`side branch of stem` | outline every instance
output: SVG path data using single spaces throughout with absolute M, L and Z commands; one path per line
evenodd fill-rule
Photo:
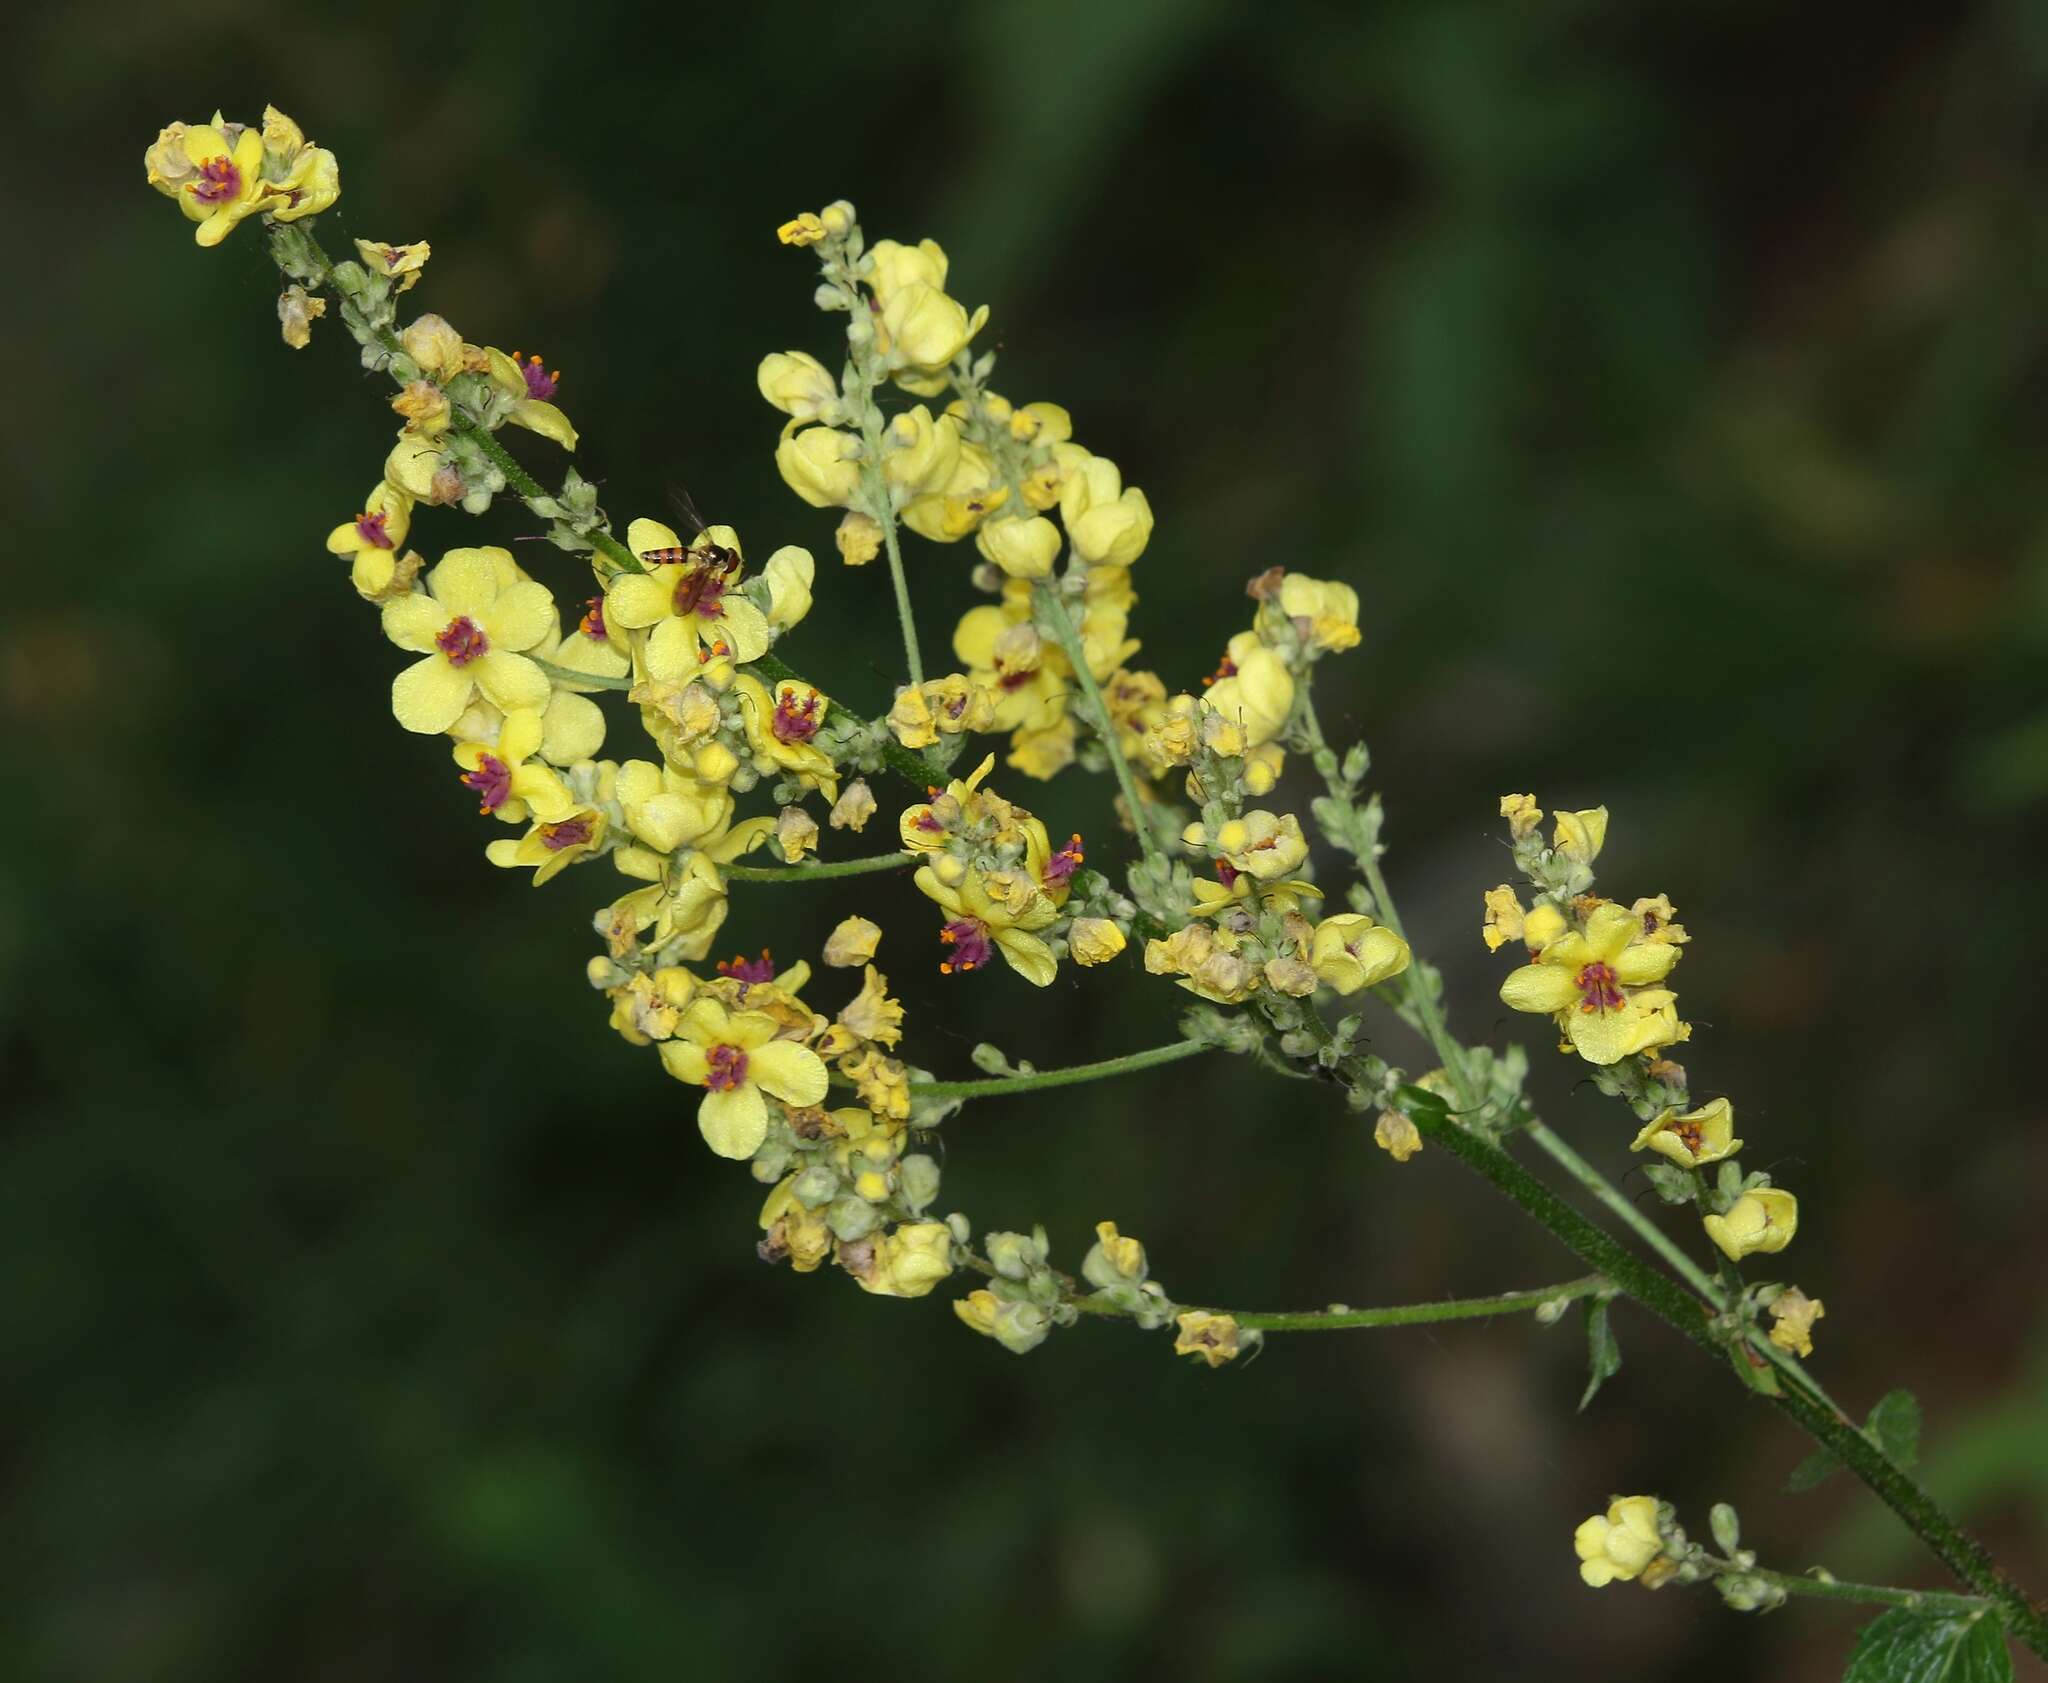
M 1216 1049 L 1208 1042 L 1187 1040 L 1107 1060 L 1018 1075 L 977 1080 L 911 1083 L 912 1096 L 961 1099 L 1000 1096 L 1107 1079 L 1170 1063 Z

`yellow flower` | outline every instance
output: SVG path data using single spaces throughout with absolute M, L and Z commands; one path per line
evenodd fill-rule
M 1485 912 L 1482 935 L 1489 949 L 1495 951 L 1508 942 L 1522 938 L 1524 927 L 1524 911 L 1512 886 L 1504 884 L 1484 893 Z
M 613 781 L 613 795 L 632 835 L 658 853 L 669 853 L 723 834 L 733 812 L 733 798 L 725 788 L 705 783 L 669 765 L 634 759 L 620 763 Z
M 212 124 L 168 126 L 144 155 L 149 184 L 177 200 L 184 214 L 197 225 L 194 238 L 202 247 L 216 246 L 238 222 L 253 214 L 268 213 L 288 222 L 327 208 L 338 195 L 338 174 L 332 154 L 288 139 L 297 129 L 281 117 L 269 127 L 281 144 L 292 144 L 292 152 L 267 150 L 265 130 L 239 124 L 226 124 L 217 113 Z
M 1380 1112 L 1376 1120 L 1374 1142 L 1398 1163 L 1404 1163 L 1423 1149 L 1423 1141 L 1419 1130 L 1411 1118 L 1400 1112 L 1388 1110 Z
M 1603 848 L 1608 821 L 1608 812 L 1605 806 L 1573 812 L 1556 812 L 1553 839 L 1553 848 L 1567 858 L 1589 865 Z
M 837 383 L 821 363 L 802 351 L 774 352 L 763 358 L 757 370 L 757 386 L 762 397 L 771 405 L 797 420 L 830 422 L 838 417 L 840 394 Z
M 576 804 L 554 770 L 533 758 L 540 750 L 543 736 L 542 713 L 527 707 L 505 713 L 495 741 L 470 740 L 457 743 L 452 754 L 463 774 L 459 780 L 479 797 L 481 812 L 514 823 L 523 821 L 530 810 L 540 820 L 558 820 L 567 816 Z
M 828 815 L 828 822 L 833 829 L 849 828 L 859 834 L 878 808 L 871 789 L 864 779 L 857 779 L 844 788 Z
M 1668 897 L 1661 895 L 1637 899 L 1631 906 L 1632 912 L 1644 921 L 1644 933 L 1642 939 L 1676 945 L 1686 944 L 1690 938 L 1688 933 L 1676 919 L 1676 912 Z
M 1358 598 L 1355 589 L 1340 582 L 1318 580 L 1299 573 L 1289 572 L 1281 581 L 1276 600 L 1281 612 L 1294 622 L 1296 631 L 1311 648 L 1321 652 L 1338 652 L 1352 648 L 1362 640 L 1358 625 Z
M 1733 1110 L 1729 1100 L 1722 1097 L 1681 1115 L 1668 1108 L 1643 1128 L 1632 1144 L 1631 1150 L 1654 1150 L 1685 1167 L 1697 1167 L 1726 1159 L 1740 1150 L 1743 1142 L 1733 1136 Z
M 815 562 L 809 551 L 801 546 L 784 545 L 772 553 L 760 574 L 768 589 L 769 603 L 766 613 L 767 622 L 778 631 L 792 628 L 806 618 L 812 606 L 815 577 Z
M 913 285 L 942 288 L 948 275 L 949 259 L 936 241 L 926 238 L 912 246 L 890 239 L 877 240 L 870 246 L 863 264 L 863 274 L 878 302 L 886 302 L 901 290 Z
M 806 247 L 822 241 L 827 235 L 826 226 L 816 213 L 804 212 L 780 225 L 777 230 L 777 239 L 783 244 L 798 247 Z
M 493 387 L 505 398 L 512 400 L 506 416 L 512 423 L 533 431 L 573 452 L 579 437 L 563 411 L 551 401 L 561 378 L 559 371 L 547 371 L 538 355 L 522 363 L 517 352 L 509 355 L 493 347 L 485 347 L 486 372 Z
M 824 965 L 836 968 L 849 968 L 865 964 L 875 955 L 882 932 L 878 925 L 863 917 L 852 916 L 839 923 L 827 938 L 822 954 Z
M 779 768 L 807 786 L 821 790 L 829 801 L 837 798 L 837 767 L 813 742 L 831 707 L 824 696 L 813 686 L 796 679 L 779 679 L 772 696 L 758 680 L 743 672 L 733 680 L 732 691 L 738 699 L 741 720 L 758 769 Z
M 1033 885 L 1026 883 L 1019 908 L 990 892 L 993 876 L 971 871 L 957 887 L 946 884 L 929 864 L 915 872 L 914 884 L 949 916 L 940 937 L 953 953 L 940 967 L 943 974 L 967 973 L 984 967 L 998 950 L 1013 969 L 1033 986 L 1048 986 L 1056 975 L 1056 960 L 1050 947 L 1033 932 L 1054 922 L 1059 914 L 1053 901 Z
M 354 578 L 359 592 L 375 595 L 382 582 L 386 582 L 408 535 L 414 498 L 381 479 L 366 496 L 362 512 L 334 528 L 325 542 L 329 553 L 352 559 L 352 574 L 367 575 Z
M 1106 457 L 1090 456 L 1065 478 L 1060 500 L 1061 516 L 1075 554 L 1089 564 L 1129 565 L 1142 555 L 1153 529 L 1153 515 L 1143 491 L 1124 487 L 1117 465 Z
M 988 515 L 1005 504 L 1009 495 L 993 457 L 982 445 L 960 441 L 948 474 L 905 502 L 901 511 L 902 525 L 933 542 L 952 543 L 976 531 Z M 957 426 L 959 404 L 946 411 L 948 421 Z
M 1097 1242 L 1083 1261 L 1083 1277 L 1102 1291 L 1116 1285 L 1143 1283 L 1148 1273 L 1146 1253 L 1141 1242 L 1133 1237 L 1122 1235 L 1113 1221 L 1101 1221 L 1096 1226 Z
M 873 517 L 864 513 L 849 511 L 835 530 L 835 544 L 845 565 L 858 566 L 871 562 L 880 552 L 884 539 L 882 528 Z
M 1011 734 L 1010 751 L 1004 763 L 1009 767 L 1038 780 L 1048 780 L 1073 763 L 1077 755 L 1078 728 L 1071 716 L 1064 714 L 1047 726 L 1020 728 Z
M 357 239 L 354 243 L 364 266 L 372 273 L 392 282 L 393 293 L 403 293 L 416 284 L 431 253 L 430 243 L 424 241 L 394 245 Z
M 468 370 L 470 349 L 451 325 L 438 314 L 426 313 L 409 324 L 401 335 L 401 343 L 408 356 L 418 365 L 425 376 L 438 382 L 444 382 Z
M 882 472 L 896 506 L 946 484 L 955 469 L 960 449 L 958 425 L 949 415 L 935 421 L 926 407 L 921 404 L 896 415 L 882 433 Z
M 1068 680 L 1052 657 L 1057 652 L 1048 646 L 1030 621 L 1028 594 L 1014 603 L 1006 593 L 1004 604 L 975 607 L 964 614 L 954 633 L 953 648 L 969 679 L 996 697 L 989 727 L 997 730 L 1042 729 L 1056 722 L 1065 712 Z
M 1233 638 L 1221 674 L 1202 698 L 1208 710 L 1242 730 L 1244 747 L 1255 748 L 1278 737 L 1290 716 L 1295 696 L 1295 683 L 1282 658 L 1247 632 Z
M 1254 809 L 1222 825 L 1211 842 L 1202 823 L 1191 823 L 1184 832 L 1184 840 L 1192 847 L 1208 847 L 1237 872 L 1248 874 L 1263 883 L 1288 878 L 1307 859 L 1308 847 L 1297 817 L 1291 813 L 1278 815 L 1264 809 Z
M 1664 1551 L 1659 1524 L 1659 1502 L 1652 1495 L 1615 1498 L 1605 1515 L 1596 1515 L 1581 1523 L 1573 1536 L 1583 1581 L 1591 1587 L 1603 1587 L 1613 1581 L 1629 1581 L 1646 1572 Z
M 387 482 L 416 501 L 434 503 L 454 500 L 444 494 L 445 482 L 439 479 L 443 466 L 444 451 L 441 441 L 433 437 L 402 430 L 385 463 L 384 476 Z M 459 499 L 459 482 L 455 489 Z
M 636 556 L 669 555 L 681 558 L 644 563 L 645 572 L 617 574 L 607 585 L 604 616 L 609 625 L 649 631 L 644 652 L 645 671 L 656 679 L 681 683 L 712 657 L 726 657 L 741 665 L 765 653 L 772 639 L 768 620 L 737 588 L 742 571 L 739 538 L 730 526 L 709 526 L 686 550 L 674 530 L 653 520 L 635 519 L 628 528 L 628 547 Z
M 1509 819 L 1511 838 L 1517 842 L 1534 833 L 1544 815 L 1532 794 L 1511 794 L 1500 797 L 1500 816 Z
M 1068 935 L 1069 951 L 1078 964 L 1090 967 L 1109 962 L 1124 950 L 1127 944 L 1125 935 L 1114 921 L 1097 917 L 1082 917 L 1074 920 Z
M 780 809 L 775 821 L 775 838 L 785 863 L 796 864 L 809 853 L 815 851 L 820 829 L 813 817 L 798 805 Z
M 1259 969 L 1238 955 L 1236 937 L 1217 931 L 1210 923 L 1196 920 L 1163 940 L 1153 939 L 1146 942 L 1145 965 L 1149 973 L 1181 976 L 1180 987 L 1218 1003 L 1238 1003 L 1256 992 L 1262 975 Z
M 279 297 L 278 307 L 281 335 L 287 346 L 296 349 L 306 348 L 310 343 L 312 321 L 326 314 L 327 302 L 324 297 L 308 294 L 301 285 L 295 283 L 286 287 Z
M 834 1241 L 825 1212 L 810 1210 L 792 1195 L 796 1174 L 790 1174 L 771 1191 L 760 1212 L 759 1223 L 766 1233 L 761 1254 L 771 1260 L 786 1256 L 793 1270 L 800 1273 L 814 1272 L 831 1253 Z
M 1242 1331 L 1233 1316 L 1192 1309 L 1176 1316 L 1179 1331 L 1174 1347 L 1175 1353 L 1191 1356 L 1212 1368 L 1218 1368 L 1237 1357 L 1242 1347 Z
M 906 1298 L 923 1297 L 951 1273 L 952 1234 L 942 1221 L 899 1225 L 878 1239 L 840 1245 L 841 1261 L 863 1289 L 873 1294 Z
M 1362 914 L 1344 913 L 1325 918 L 1315 929 L 1311 939 L 1310 962 L 1317 976 L 1345 996 L 1387 980 L 1406 971 L 1412 955 L 1403 937 Z
M 1738 1261 L 1752 1253 L 1775 1253 L 1784 1249 L 1796 1234 L 1798 1219 L 1797 1199 L 1790 1192 L 1766 1187 L 1747 1192 L 1737 1199 L 1725 1215 L 1709 1214 L 1702 1219 L 1706 1234 L 1731 1260 Z
M 539 667 L 521 653 L 543 640 L 554 622 L 554 604 L 544 586 L 525 579 L 502 586 L 501 577 L 516 577 L 509 552 L 491 548 L 452 550 L 427 576 L 425 591 L 385 602 L 382 629 L 393 643 L 424 656 L 395 679 L 392 691 L 393 714 L 406 729 L 422 733 L 442 732 L 455 722 L 478 692 L 503 711 L 546 706 L 550 683 Z
M 836 1022 L 854 1042 L 894 1047 L 901 1038 L 904 1009 L 901 1003 L 888 995 L 886 978 L 870 963 L 865 967 L 861 991 L 837 1014 Z
M 814 507 L 846 507 L 859 490 L 861 442 L 854 435 L 826 426 L 801 427 L 795 421 L 785 428 L 775 453 L 776 465 L 786 484 L 804 501 Z
M 706 1089 L 698 1112 L 699 1129 L 715 1154 L 732 1159 L 750 1158 L 766 1137 L 769 1095 L 797 1107 L 821 1103 L 828 1089 L 827 1069 L 814 1052 L 794 1041 L 776 1038 L 778 1026 L 772 1015 L 754 1011 L 731 1012 L 715 998 L 701 998 L 692 1002 L 678 1026 L 679 1037 L 661 1044 L 663 1066 L 674 1078 Z
M 1672 993 L 1657 987 L 1680 956 L 1677 947 L 1641 941 L 1642 921 L 1617 905 L 1604 903 L 1594 909 L 1584 933 L 1566 932 L 1544 947 L 1535 962 L 1515 970 L 1503 982 L 1499 997 L 1513 1009 L 1554 1016 L 1573 1047 L 1589 1062 L 1608 1066 L 1630 1055 L 1672 1043 L 1683 1037 Z
M 1011 578 L 1040 579 L 1050 575 L 1061 544 L 1059 529 L 1042 515 L 988 520 L 981 525 L 977 539 L 978 551 Z
M 1824 1317 L 1824 1304 L 1819 1300 L 1810 1298 L 1795 1286 L 1781 1292 L 1768 1304 L 1774 1323 L 1768 1338 L 1773 1345 L 1803 1358 L 1810 1357 L 1813 1351 L 1812 1330 L 1814 1322 Z
M 502 868 L 532 868 L 532 886 L 540 887 L 570 865 L 600 850 L 606 838 L 607 822 L 602 812 L 594 807 L 582 807 L 554 820 L 537 820 L 520 840 L 501 839 L 491 842 L 485 850 L 489 863 Z

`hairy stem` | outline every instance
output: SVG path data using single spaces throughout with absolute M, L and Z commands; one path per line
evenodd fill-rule
M 1736 1563 L 1709 1557 L 1705 1563 L 1715 1576 L 1756 1579 L 1781 1589 L 1786 1595 L 1902 1608 L 1919 1612 L 1978 1616 L 1995 1610 L 1990 1598 L 1841 1581 L 1829 1576 L 1800 1575 L 1756 1567 L 1744 1568 Z
M 897 852 L 882 855 L 784 866 L 753 866 L 730 864 L 719 867 L 721 875 L 729 881 L 786 882 L 821 880 L 900 870 L 915 863 L 917 855 Z
M 1309 1312 L 1209 1311 L 1229 1314 L 1240 1326 L 1265 1331 L 1321 1331 L 1431 1324 L 1532 1312 L 1548 1303 L 1561 1303 L 1583 1298 L 1610 1287 L 1605 1277 L 1596 1274 L 1545 1288 L 1489 1296 L 1360 1309 L 1340 1308 Z
M 1171 1063 L 1217 1049 L 1208 1042 L 1189 1040 L 1101 1061 L 1012 1076 L 976 1080 L 911 1083 L 912 1096 L 943 1098 L 969 1098 L 992 1097 L 1107 1079 Z

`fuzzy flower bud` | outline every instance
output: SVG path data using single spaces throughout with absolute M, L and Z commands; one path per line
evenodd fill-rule
M 1090 564 L 1130 565 L 1144 553 L 1153 527 L 1153 515 L 1144 493 L 1136 488 L 1124 489 L 1116 464 L 1105 457 L 1091 456 L 1069 475 L 1062 489 L 1061 515 L 1076 555 Z
M 400 336 L 402 348 L 427 378 L 444 383 L 465 370 L 467 358 L 465 343 L 453 327 L 438 314 L 428 313 L 417 318 L 404 329 Z
M 1144 1248 L 1138 1240 L 1120 1234 L 1115 1222 L 1105 1221 L 1097 1224 L 1098 1241 L 1087 1254 L 1082 1265 L 1082 1276 L 1099 1290 L 1108 1290 L 1116 1286 L 1139 1284 L 1146 1278 L 1148 1270 Z

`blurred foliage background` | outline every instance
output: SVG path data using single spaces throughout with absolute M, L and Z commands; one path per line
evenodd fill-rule
M 395 659 L 320 543 L 374 479 L 394 421 L 332 322 L 286 353 L 255 227 L 208 254 L 142 179 L 140 152 L 165 120 L 284 107 L 341 157 L 345 193 L 324 234 L 434 242 L 420 304 L 479 339 L 546 354 L 615 513 L 656 512 L 671 477 L 759 553 L 831 532 L 779 486 L 752 369 L 765 350 L 832 342 L 776 222 L 846 193 L 874 235 L 941 237 L 963 299 L 991 302 L 1007 393 L 1059 399 L 1159 510 L 1134 630 L 1169 683 L 1193 682 L 1248 613 L 1242 581 L 1272 563 L 1350 578 L 1365 598 L 1366 646 L 1326 671 L 1341 726 L 1370 738 L 1391 811 L 1389 872 L 1470 1036 L 1505 1032 L 1478 894 L 1506 874 L 1495 796 L 1614 808 L 1605 885 L 1672 895 L 1697 937 L 1683 972 L 1697 1089 L 1735 1097 L 1752 1153 L 1806 1199 L 1787 1274 L 1827 1301 L 1817 1371 L 1854 1408 L 1905 1382 L 1927 1403 L 1929 1478 L 2033 1588 L 2048 1586 L 2048 1345 L 2036 890 L 2048 776 L 2048 409 L 2041 292 L 2048 13 L 2021 0 L 1943 8 L 1413 0 L 1284 8 L 1144 0 L 649 9 L 612 3 L 292 12 L 236 0 L 46 9 L 17 19 L 12 81 L 32 157 L 11 178 L 17 300 L 4 428 L 15 511 L 0 682 L 14 842 L 0 871 L 0 1655 L 8 1677 L 126 1679 L 654 1678 L 914 1666 L 937 1676 L 1831 1678 L 1854 1610 L 1736 1618 L 1705 1594 L 1580 1591 L 1569 1531 L 1614 1490 L 1736 1501 L 1768 1563 L 1941 1581 L 1901 1528 L 1846 1480 L 1782 1496 L 1801 1441 L 1653 1324 L 1620 1314 L 1626 1369 L 1578 1419 L 1582 1341 L 1532 1322 L 1278 1341 L 1249 1368 L 1206 1374 L 1123 1328 L 1082 1326 L 1022 1362 L 962 1332 L 939 1299 L 895 1304 L 754 1260 L 756 1188 L 701 1149 L 688 1096 L 613 1037 L 580 975 L 609 872 L 531 890 L 481 862 L 484 833 L 438 744 L 404 736 L 384 703 Z M 1176 1296 L 1274 1307 L 1519 1288 L 1576 1270 L 1437 1152 L 1397 1169 L 1357 1119 L 1215 1061 L 958 1119 L 943 1202 L 989 1227 L 1045 1221 L 1070 1266 L 1103 1215 L 1143 1236 Z M 923 1062 L 957 1073 L 980 1037 L 1047 1064 L 1130 1050 L 1168 1034 L 1180 996 L 1129 971 L 1031 998 L 1005 973 L 942 985 L 907 883 L 737 892 L 726 944 L 793 952 L 850 909 L 878 911 Z M 840 695 L 879 707 L 895 662 L 882 573 L 832 571 L 790 656 Z M 1617 1175 L 1634 1125 L 1536 1040 L 1536 1095 L 1552 1120 Z M 971 600 L 964 549 L 915 555 L 928 646 Z M 1082 778 L 1035 802 L 1060 826 L 1107 797 Z M 422 549 L 477 540 L 478 524 L 427 514 Z M 567 596 L 575 564 L 522 551 Z

